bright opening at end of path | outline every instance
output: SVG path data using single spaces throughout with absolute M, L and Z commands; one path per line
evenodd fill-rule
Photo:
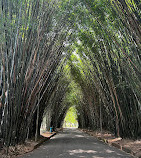
M 77 111 L 75 107 L 73 106 L 69 108 L 66 114 L 63 125 L 63 128 L 78 128 L 77 113 Z

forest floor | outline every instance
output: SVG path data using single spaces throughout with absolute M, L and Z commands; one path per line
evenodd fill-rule
M 51 132 L 53 133 L 47 132 L 43 132 L 45 133 L 41 133 L 40 138 L 39 136 L 37 141 L 33 140 L 35 139 L 30 139 L 25 142 L 24 144 L 20 144 L 15 146 L 10 146 L 8 150 L 8 154 L 7 155 L 7 150 L 4 146 L 1 150 L 0 148 L 0 158 L 11 158 L 20 157 L 26 153 L 30 152 L 37 148 L 39 146 L 44 142 L 49 139 L 57 133 L 55 132 Z
M 141 140 L 140 140 L 124 139 L 115 137 L 113 134 L 107 131 L 102 131 L 102 133 L 99 131 L 95 131 L 84 129 L 79 129 L 86 133 L 94 137 L 96 137 L 100 140 L 103 141 L 108 144 L 117 148 L 119 148 L 119 149 L 131 154 L 136 157 L 141 158 Z

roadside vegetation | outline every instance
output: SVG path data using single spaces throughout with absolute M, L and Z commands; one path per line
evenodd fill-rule
M 141 137 L 141 9 L 141 4 L 140 0 L 66 0 L 59 1 L 55 0 L 1 0 L 0 3 L 0 144 L 7 147 L 20 143 L 24 143 L 26 139 L 33 137 L 38 137 L 40 134 L 40 126 L 45 115 L 47 118 L 46 122 L 48 130 L 52 126 L 54 129 L 62 127 L 64 119 L 68 110 L 75 105 L 79 127 L 94 130 L 100 129 L 101 131 L 104 129 L 124 138 L 132 138 L 137 139 Z

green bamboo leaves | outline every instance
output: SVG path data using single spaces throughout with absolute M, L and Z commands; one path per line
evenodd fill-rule
M 78 122 L 80 127 L 85 128 L 98 129 L 102 130 L 102 128 L 110 130 L 118 136 L 129 137 L 139 137 L 141 129 L 141 55 L 140 57 L 141 46 L 140 2 L 137 0 L 82 0 L 77 1 L 71 0 L 62 1 L 30 0 L 2 0 L 0 3 L 0 125 L 0 135 L 3 144 L 7 147 L 25 141 L 25 139 L 39 134 L 39 129 L 44 115 L 48 114 L 48 127 L 53 126 L 56 128 L 62 126 L 63 120 L 68 109 L 75 104 L 78 114 Z M 37 127 L 35 123 L 38 119 Z

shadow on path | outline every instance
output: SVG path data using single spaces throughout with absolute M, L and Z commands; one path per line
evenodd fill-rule
M 113 147 L 111 147 L 96 139 L 78 130 L 79 129 L 64 129 L 64 131 L 58 134 L 54 137 L 52 138 L 37 149 L 30 153 L 24 156 L 23 158 L 28 158 L 26 157 L 35 158 L 131 158 L 133 157 Z

